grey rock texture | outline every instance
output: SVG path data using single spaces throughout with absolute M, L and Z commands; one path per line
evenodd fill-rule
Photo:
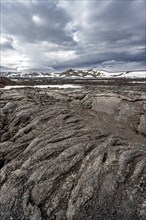
M 14 85 L 15 84 L 14 81 L 11 80 L 5 77 L 0 76 L 0 88 L 4 88 L 2 87 L 9 85 Z
M 140 122 L 138 127 L 138 131 L 146 135 L 146 113 L 142 115 L 140 119 Z
M 90 88 L 78 89 L 34 89 L 30 88 L 24 89 L 2 90 L 0 98 L 0 165 L 1 169 L 0 176 L 0 211 L 2 220 L 83 220 L 97 219 L 106 220 L 114 219 L 117 220 L 121 219 L 128 220 L 146 219 L 146 149 L 145 116 L 145 106 L 146 102 L 144 90 L 140 91 L 138 87 L 130 88 L 116 88 L 106 87 Z

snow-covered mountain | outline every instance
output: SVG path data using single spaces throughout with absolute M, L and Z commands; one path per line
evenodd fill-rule
M 53 78 L 59 76 L 55 73 L 51 73 L 39 72 L 28 72 L 30 73 L 26 72 L 1 72 L 0 75 L 3 76 L 11 78 L 18 78 L 16 77 L 21 78 L 35 78 L 39 77 L 37 78 L 43 78 L 41 77 L 46 78 Z
M 1 72 L 0 74 L 1 76 L 5 76 L 11 78 L 51 78 L 60 78 L 81 79 L 89 79 L 108 78 L 146 78 L 146 70 L 140 71 L 129 71 L 113 72 L 109 72 L 104 70 L 94 69 L 88 70 L 80 69 L 82 70 L 74 69 L 70 69 L 66 71 L 61 73 L 56 73 L 34 72 L 27 73 L 21 72 Z
M 118 78 L 128 77 L 129 78 L 146 78 L 146 71 L 131 71 L 123 72 L 125 71 L 119 72 L 110 72 L 103 70 L 96 69 L 86 70 L 76 70 L 70 69 L 60 74 L 60 77 L 63 78 L 94 78 L 109 78 L 113 77 Z

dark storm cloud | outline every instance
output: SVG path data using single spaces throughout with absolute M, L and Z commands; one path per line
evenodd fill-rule
M 14 49 L 17 51 L 16 58 L 14 52 L 13 55 L 17 61 L 20 56 L 22 61 L 19 60 L 19 65 L 26 67 L 34 68 L 37 64 L 37 68 L 44 68 L 44 66 L 52 67 L 57 69 L 62 68 L 78 67 L 102 65 L 106 67 L 106 64 L 114 65 L 120 68 L 117 64 L 129 67 L 134 66 L 134 68 L 145 68 L 145 43 L 146 39 L 145 20 L 146 14 L 145 7 L 146 3 L 145 0 L 98 0 L 66 1 L 58 0 L 54 1 L 49 0 L 43 1 L 32 0 L 20 1 L 2 1 L 1 6 L 1 30 L 5 37 L 6 38 L 12 38 L 14 42 L 6 41 L 3 42 L 3 49 Z M 6 57 L 10 54 L 6 53 Z
M 65 26 L 69 20 L 69 16 L 61 9 L 57 8 L 55 4 L 53 2 L 49 1 L 50 2 L 44 1 L 36 1 L 36 3 L 25 1 L 27 2 L 19 1 L 21 2 L 15 1 L 11 1 L 9 2 L 2 2 L 1 6 L 2 16 L 1 14 L 2 20 L 2 31 L 3 31 L 7 34 L 11 34 L 23 39 L 24 41 L 28 42 L 35 43 L 38 41 L 45 41 L 58 43 L 69 42 L 73 42 L 72 38 L 66 34 L 64 30 Z
M 13 39 L 10 37 L 5 36 L 5 38 L 2 34 L 1 36 L 0 47 L 1 51 L 6 50 L 14 50 L 13 43 Z
M 14 50 L 14 49 L 10 42 L 6 42 L 1 44 L 0 45 L 0 49 L 3 50 Z

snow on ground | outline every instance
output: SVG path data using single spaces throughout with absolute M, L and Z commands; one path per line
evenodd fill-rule
M 117 77 L 120 78 L 118 77 L 131 78 L 146 78 L 146 71 L 130 71 L 126 72 L 106 72 L 100 75 L 100 77 Z
M 146 81 L 132 81 L 132 83 L 141 83 L 145 84 L 146 82 Z
M 131 71 L 124 73 L 123 76 L 125 77 L 138 78 L 146 78 L 146 71 L 132 71 L 130 72 Z
M 93 76 L 91 75 L 87 75 L 83 77 L 87 78 L 93 78 Z
M 69 84 L 66 84 L 62 85 L 42 85 L 28 86 L 24 86 L 20 85 L 16 86 L 5 86 L 4 88 L 0 88 L 6 90 L 14 89 L 17 88 L 15 89 L 20 88 L 29 88 L 27 87 L 35 88 L 74 88 L 72 89 L 76 88 L 80 88 L 83 86 L 77 85 Z

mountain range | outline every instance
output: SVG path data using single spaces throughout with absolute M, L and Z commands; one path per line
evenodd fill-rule
M 26 72 L 28 73 L 22 72 L 1 72 L 0 75 L 3 76 L 11 78 L 30 78 L 28 77 L 37 78 L 73 78 L 86 79 L 84 78 L 90 79 L 106 78 L 112 78 L 110 77 L 117 78 L 146 78 L 146 70 L 132 71 L 127 71 L 111 72 L 103 70 L 95 69 L 88 70 L 82 69 L 70 69 L 61 73 L 56 73 L 52 72 L 48 73 L 44 72 Z

